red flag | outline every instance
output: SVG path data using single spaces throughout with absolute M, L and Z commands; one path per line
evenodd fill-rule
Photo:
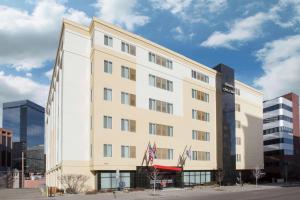
M 157 150 L 156 143 L 154 143 L 153 148 L 154 159 L 155 158 L 157 158 L 157 153 L 156 155 Z

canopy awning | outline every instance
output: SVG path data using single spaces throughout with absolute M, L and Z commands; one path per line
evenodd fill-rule
M 167 166 L 157 165 L 153 165 L 154 168 L 159 169 L 173 171 L 182 171 L 182 168 L 178 167 Z

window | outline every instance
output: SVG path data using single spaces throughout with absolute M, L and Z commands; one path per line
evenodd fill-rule
M 136 70 L 128 67 L 122 66 L 121 69 L 121 76 L 124 78 L 129 79 L 135 81 L 136 79 Z
M 108 129 L 112 129 L 112 117 L 108 116 L 104 116 L 104 128 Z
M 194 70 L 191 70 L 191 75 L 193 79 L 196 79 L 206 83 L 209 83 L 209 77 L 208 76 Z
M 122 145 L 121 148 L 121 157 L 124 158 L 136 158 L 136 147 L 134 146 L 126 146 Z
M 164 136 L 168 136 L 172 137 L 173 135 L 173 127 L 171 126 L 163 125 L 161 124 L 149 123 L 149 134 L 156 135 Z
M 156 153 L 157 159 L 160 159 L 173 160 L 173 149 L 163 148 L 157 148 L 157 152 Z
M 208 161 L 210 160 L 210 152 L 198 151 L 192 151 L 192 160 Z
M 173 91 L 173 82 L 156 76 L 149 74 L 149 85 L 159 88 L 170 91 Z
M 105 144 L 103 145 L 104 151 L 103 150 L 104 153 L 104 157 L 112 157 L 112 144 Z
M 235 94 L 239 96 L 240 96 L 240 89 L 236 88 L 235 89 Z
M 240 130 L 241 126 L 241 122 L 237 120 L 236 121 L 236 128 L 239 128 Z
M 279 116 L 275 116 L 268 118 L 264 119 L 263 122 L 265 124 L 273 122 L 282 120 L 285 121 L 293 123 L 291 122 L 293 122 L 293 118 L 283 115 L 277 115 Z
M 281 127 L 277 127 L 263 130 L 263 135 L 274 133 L 278 132 L 293 133 L 293 129 L 288 127 L 282 126 Z
M 127 93 L 125 92 L 121 92 L 121 103 L 127 105 L 135 106 L 136 104 L 136 95 Z
M 240 112 L 241 111 L 240 106 L 240 104 L 235 104 L 235 111 Z
M 90 93 L 90 101 L 93 102 L 93 90 L 91 88 Z
M 192 98 L 206 102 L 209 102 L 209 94 L 193 89 L 192 90 Z
M 166 113 L 173 114 L 173 104 L 166 102 L 161 101 L 152 99 L 149 99 L 149 108 L 150 110 L 154 110 L 160 112 Z
M 293 108 L 285 104 L 278 104 L 268 107 L 264 108 L 263 110 L 264 114 L 266 112 L 274 111 L 272 110 L 284 109 L 291 112 L 294 111 L 291 109 Z
M 152 62 L 167 68 L 172 69 L 173 67 L 173 62 L 170 60 L 162 56 L 154 54 L 155 53 L 149 52 L 149 62 Z
M 236 137 L 236 145 L 241 145 L 241 138 L 240 137 Z
M 149 53 L 149 61 L 155 63 L 155 54 L 150 52 Z
M 108 46 L 112 47 L 113 45 L 113 38 L 107 35 L 104 35 L 104 43 L 107 47 Z
M 236 162 L 241 162 L 241 154 L 236 154 Z
M 131 132 L 135 132 L 136 130 L 136 121 L 134 120 L 125 119 L 121 119 L 121 130 L 124 131 Z
M 192 139 L 194 140 L 209 141 L 210 141 L 210 133 L 208 132 L 193 130 L 192 133 Z
M 112 89 L 104 88 L 104 100 L 108 101 L 112 101 Z
M 209 113 L 208 113 L 201 111 L 200 111 L 193 109 L 192 112 L 192 119 L 198 119 L 196 120 L 207 121 L 207 123 L 210 119 Z
M 129 44 L 125 42 L 122 42 L 121 47 L 121 49 L 122 51 L 135 56 L 136 54 L 136 47 L 133 45 Z
M 112 74 L 112 62 L 110 61 L 105 60 L 104 63 L 104 72 L 107 73 Z

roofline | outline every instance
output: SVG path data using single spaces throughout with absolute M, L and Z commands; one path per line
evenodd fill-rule
M 289 94 L 293 94 L 298 96 L 299 97 L 296 93 L 292 92 L 289 92 L 280 96 L 275 97 L 271 99 L 266 100 L 263 102 L 265 102 L 277 99 L 281 97 L 287 99 L 285 100 L 292 101 L 290 100 L 283 96 L 285 96 Z
M 264 95 L 264 93 L 260 90 L 257 89 L 242 82 L 238 80 L 235 80 L 235 83 L 236 81 L 239 85 L 240 84 L 245 87 L 253 91 L 254 92 L 255 92 L 261 95 Z

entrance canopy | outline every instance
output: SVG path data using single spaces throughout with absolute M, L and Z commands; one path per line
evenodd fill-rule
M 178 167 L 167 166 L 157 165 L 153 165 L 154 168 L 164 170 L 175 171 L 179 171 L 177 172 L 182 171 L 182 168 Z

